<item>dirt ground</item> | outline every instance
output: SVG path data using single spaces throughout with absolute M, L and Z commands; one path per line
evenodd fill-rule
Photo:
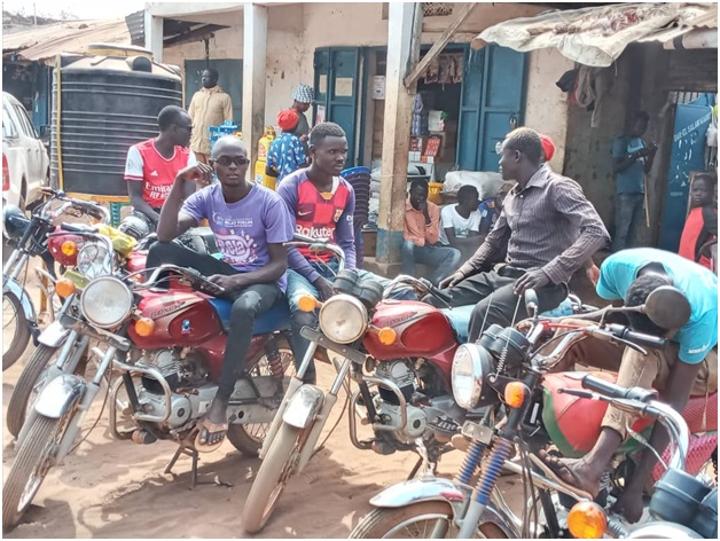
M 92 433 L 62 465 L 51 470 L 20 525 L 4 536 L 11 538 L 58 538 L 91 537 L 115 538 L 244 537 L 240 512 L 259 465 L 259 459 L 244 457 L 227 441 L 214 453 L 202 455 L 199 467 L 200 486 L 190 489 L 190 458 L 182 457 L 174 468 L 175 475 L 162 473 L 176 449 L 172 442 L 158 442 L 148 445 L 113 440 L 107 428 L 107 411 L 104 411 Z M 344 412 L 338 427 L 301 475 L 290 482 L 269 524 L 257 537 L 270 538 L 344 538 L 370 509 L 369 499 L 384 488 L 405 479 L 416 460 L 416 454 L 404 453 L 383 456 L 354 448 L 348 438 L 347 416 Z M 3 374 L 3 421 L 13 387 L 31 350 L 31 345 L 24 357 Z M 455 451 L 444 456 L 439 468 L 441 474 L 452 478 L 463 459 L 462 453 Z M 7 476 L 15 451 L 12 436 L 3 427 L 3 481 Z M 522 488 L 517 480 L 502 478 L 501 487 L 510 504 L 521 502 Z M 329 389 L 335 370 L 324 364 L 318 369 L 320 385 Z M 89 428 L 100 413 L 103 395 L 99 395 L 83 426 Z M 336 408 L 332 413 L 326 431 L 334 424 L 341 412 L 344 396 L 342 390 Z

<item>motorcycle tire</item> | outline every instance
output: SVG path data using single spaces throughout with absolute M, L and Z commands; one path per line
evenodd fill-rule
M 455 538 L 458 532 L 453 523 L 453 511 L 447 503 L 439 501 L 431 501 L 413 504 L 398 508 L 376 508 L 362 518 L 349 535 L 349 538 L 360 539 L 375 539 L 388 537 L 411 538 Z M 484 523 L 479 526 L 476 537 L 494 539 L 507 537 L 499 527 L 491 523 Z M 395 532 L 399 525 L 410 525 L 413 518 L 417 518 L 418 522 L 432 520 L 445 522 L 439 531 L 434 531 L 437 524 L 430 525 L 429 531 L 425 529 L 421 531 L 405 529 Z
M 298 440 L 301 435 L 301 430 L 283 423 L 276 435 L 263 461 L 254 480 L 244 506 L 242 522 L 243 527 L 247 533 L 255 533 L 264 528 L 274 509 L 292 473 L 294 459 L 299 452 Z
M 15 319 L 14 332 L 9 345 L 3 355 L 2 366 L 4 371 L 14 364 L 23 354 L 28 344 L 30 337 L 30 325 L 25 315 L 20 301 L 14 293 L 6 292 L 3 295 L 3 335 L 5 332 L 4 324 L 5 320 L 5 302 L 10 302 L 15 313 Z
M 40 344 L 34 351 L 23 368 L 22 372 L 15 385 L 8 404 L 6 419 L 6 424 L 9 431 L 14 437 L 18 436 L 25 420 L 27 408 L 33 391 L 38 382 L 38 380 L 48 365 L 51 358 L 59 349 Z
M 54 419 L 38 415 L 29 430 L 27 436 L 19 448 L 3 488 L 3 528 L 5 532 L 13 528 L 17 525 L 36 494 L 49 470 L 49 463 L 53 449 L 60 440 L 68 425 L 63 419 Z

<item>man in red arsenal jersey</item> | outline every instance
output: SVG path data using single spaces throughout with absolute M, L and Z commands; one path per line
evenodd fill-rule
M 144 218 L 151 230 L 155 229 L 161 209 L 169 193 L 178 172 L 184 168 L 197 163 L 194 155 L 188 147 L 192 130 L 192 120 L 186 111 L 177 106 L 165 106 L 158 116 L 159 136 L 132 146 L 128 152 L 124 177 L 127 182 L 130 199 L 135 213 Z M 194 191 L 194 183 L 186 183 L 186 198 Z

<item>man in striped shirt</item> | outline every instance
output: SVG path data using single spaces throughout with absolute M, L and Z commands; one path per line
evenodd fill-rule
M 493 229 L 473 256 L 440 284 L 451 297 L 455 306 L 477 303 L 471 318 L 469 340 L 476 340 L 483 329 L 494 323 L 507 326 L 527 316 L 522 293 L 529 288 L 537 290 L 541 312 L 557 307 L 567 294 L 566 285 L 573 273 L 585 265 L 594 253 L 608 244 L 610 237 L 596 210 L 584 195 L 580 186 L 575 181 L 557 174 L 542 163 L 543 150 L 540 135 L 530 128 L 518 128 L 507 135 L 502 147 L 500 165 L 503 179 L 518 181 L 504 201 L 502 211 Z M 500 260 L 506 247 L 508 251 L 503 263 L 493 268 Z

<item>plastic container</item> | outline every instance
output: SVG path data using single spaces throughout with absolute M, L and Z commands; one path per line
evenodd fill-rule
M 166 105 L 182 106 L 182 79 L 178 68 L 152 61 L 152 52 L 137 47 L 114 45 L 94 44 L 89 46 L 87 55 L 64 54 L 59 57 L 53 73 L 53 115 L 50 143 L 52 184 L 69 193 L 90 196 L 97 202 L 127 202 L 127 182 L 123 178 L 129 146 L 158 135 L 157 116 Z
M 652 515 L 659 519 L 677 523 L 682 525 L 689 526 L 699 509 L 701 503 L 709 492 L 710 488 L 694 477 L 680 470 L 670 468 L 666 473 L 656 484 L 654 493 L 651 499 L 649 508 Z
M 437 182 L 429 182 L 428 185 L 429 189 L 428 200 L 438 205 L 442 204 L 442 193 L 443 183 Z
M 271 145 L 276 136 L 275 129 L 271 126 L 267 126 L 262 137 L 260 139 L 258 143 L 258 149 L 257 158 L 255 166 L 255 182 L 273 190 L 275 190 L 276 184 L 276 178 L 266 174 L 267 156 Z

